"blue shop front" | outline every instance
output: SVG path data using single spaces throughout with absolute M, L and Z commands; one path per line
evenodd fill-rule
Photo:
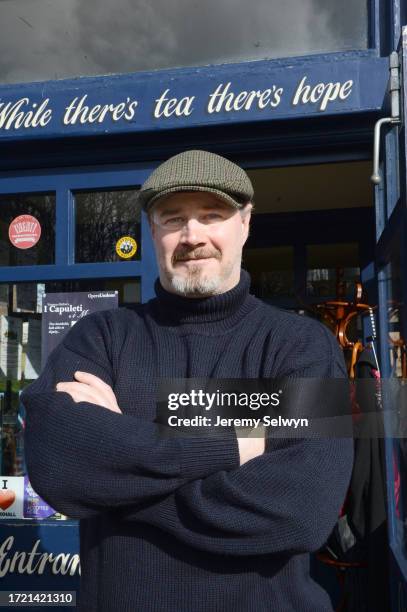
M 291 30 L 291 47 L 259 49 L 261 41 L 238 52 L 213 49 L 214 57 L 204 56 L 208 41 L 180 65 L 179 59 L 157 60 L 152 56 L 129 73 L 0 84 L 0 426 L 1 430 L 0 545 L 0 573 L 3 591 L 78 591 L 80 570 L 78 523 L 59 514 L 36 495 L 27 478 L 24 457 L 24 408 L 19 399 L 21 391 L 37 377 L 52 347 L 77 319 L 97 309 L 135 305 L 153 297 L 157 268 L 147 220 L 136 199 L 139 187 L 155 167 L 172 155 L 187 149 L 206 149 L 228 157 L 246 169 L 255 188 L 255 208 L 250 237 L 244 250 L 243 264 L 251 276 L 253 294 L 271 304 L 320 319 L 332 329 L 345 352 L 350 378 L 356 376 L 358 359 L 367 346 L 374 351 L 373 369 L 383 379 L 407 379 L 406 324 L 406 136 L 405 132 L 407 55 L 407 12 L 398 0 L 359 2 L 358 20 L 350 29 L 345 10 L 334 28 L 338 39 L 318 38 L 295 48 L 296 28 Z M 372 530 L 381 542 L 370 540 L 370 554 L 384 558 L 384 567 L 371 569 L 361 560 L 347 566 L 324 550 L 312 560 L 316 577 L 330 592 L 334 605 L 352 611 L 352 587 L 341 579 L 355 573 L 359 585 L 375 574 L 389 598 L 389 610 L 407 610 L 406 482 L 406 450 L 401 422 L 384 418 L 385 433 L 376 455 L 383 471 L 383 517 Z M 300 24 L 302 33 L 312 26 Z M 289 24 L 294 20 L 294 0 Z

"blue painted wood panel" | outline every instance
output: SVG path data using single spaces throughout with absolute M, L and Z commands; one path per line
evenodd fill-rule
M 0 142 L 24 139 L 134 133 L 213 125 L 235 125 L 265 121 L 375 111 L 382 109 L 388 75 L 388 59 L 376 57 L 376 51 L 365 51 L 256 62 L 118 75 L 0 86 Z

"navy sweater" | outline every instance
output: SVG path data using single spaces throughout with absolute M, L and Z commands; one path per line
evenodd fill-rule
M 353 452 L 351 439 L 268 439 L 265 453 L 240 466 L 236 433 L 227 430 L 221 437 L 162 438 L 155 422 L 157 380 L 161 377 L 259 378 L 283 376 L 325 378 L 347 376 L 342 355 L 333 335 L 318 322 L 271 307 L 249 294 L 250 277 L 243 270 L 239 285 L 222 295 L 193 300 L 168 293 L 156 282 L 157 298 L 132 310 L 124 308 L 91 314 L 77 323 L 51 355 L 41 376 L 24 391 L 22 398 L 27 411 L 26 456 L 29 476 L 36 491 L 57 510 L 80 521 L 81 586 L 78 606 L 82 612 L 229 612 L 324 612 L 332 609 L 328 595 L 309 576 L 309 553 L 323 546 L 336 521 L 350 478 Z M 92 372 L 113 387 L 122 415 L 87 402 L 75 403 L 68 394 L 54 391 L 58 381 L 72 381 L 75 370 Z

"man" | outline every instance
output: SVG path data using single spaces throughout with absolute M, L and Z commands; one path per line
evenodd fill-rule
M 88 612 L 132 611 L 195 612 L 224 611 L 322 612 L 332 609 L 328 595 L 309 577 L 309 553 L 322 546 L 333 528 L 349 482 L 352 463 L 352 440 L 267 439 L 266 451 L 263 437 L 237 439 L 234 429 L 226 429 L 220 436 L 161 437 L 156 422 L 156 388 L 160 378 L 199 378 L 347 377 L 343 357 L 332 334 L 317 322 L 268 306 L 249 294 L 250 278 L 241 267 L 242 248 L 248 236 L 253 188 L 246 173 L 232 162 L 206 151 L 188 151 L 172 157 L 156 169 L 140 190 L 140 199 L 148 215 L 158 262 L 157 297 L 133 311 L 124 308 L 93 314 L 78 322 L 51 356 L 42 375 L 24 393 L 23 400 L 27 410 L 26 453 L 29 474 L 34 487 L 55 509 L 80 520 L 81 588 L 79 609 Z

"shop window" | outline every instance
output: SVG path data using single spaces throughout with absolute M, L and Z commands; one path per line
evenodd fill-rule
M 385 382 L 384 407 L 384 413 L 388 443 L 391 447 L 391 467 L 393 480 L 390 484 L 394 492 L 394 533 L 397 547 L 407 560 L 406 532 L 407 522 L 407 388 L 407 359 L 405 326 L 406 318 L 406 313 L 402 290 L 400 247 L 400 239 L 398 235 L 390 261 L 384 268 L 384 280 L 386 292 L 386 298 L 388 337 L 383 339 L 389 350 L 389 380 Z
M 55 260 L 55 194 L 14 194 L 12 195 L 0 195 L 0 266 L 31 266 L 45 264 L 53 264 Z
M 387 276 L 387 311 L 389 335 L 388 342 L 390 358 L 391 377 L 400 378 L 407 378 L 407 365 L 406 342 L 402 327 L 403 319 L 403 311 L 404 305 L 402 301 L 400 267 L 400 256 L 399 252 L 394 252 L 392 261 L 386 266 Z
M 355 289 L 355 283 L 360 280 L 360 275 L 358 245 L 357 243 L 343 243 L 339 244 L 313 245 L 307 245 L 307 295 L 311 297 L 352 297 Z
M 141 219 L 141 207 L 137 200 L 138 191 L 134 189 L 123 189 L 125 190 L 87 191 L 75 192 L 75 259 L 76 263 L 134 261 L 140 259 Z
M 257 0 L 250 2 L 243 0 L 207 0 L 203 2 L 152 0 L 145 2 L 129 2 L 125 0 L 104 0 L 103 4 L 90 0 L 69 7 L 70 3 L 22 0 L 18 2 L 0 2 L 0 35 L 2 42 L 2 82 L 19 82 L 166 68 L 258 60 L 324 52 L 365 49 L 369 46 L 368 36 L 369 4 L 366 0 L 347 0 L 346 7 L 336 0 Z
M 282 246 L 280 247 L 244 249 L 243 262 L 243 266 L 249 271 L 252 281 L 252 290 L 255 295 L 262 299 L 269 299 L 277 297 L 284 297 L 293 296 L 294 292 L 294 268 L 293 264 L 294 258 L 294 251 L 292 246 Z
M 42 364 L 42 346 L 44 342 L 42 327 L 42 301 L 44 294 L 61 293 L 91 292 L 95 295 L 118 291 L 118 306 L 132 307 L 135 303 L 140 301 L 140 278 L 112 278 L 110 279 L 89 279 L 54 281 L 39 283 L 20 283 L 0 284 L 0 476 L 16 477 L 9 481 L 16 495 L 24 495 L 25 502 L 41 504 L 46 508 L 31 492 L 23 477 L 26 473 L 24 454 L 24 426 L 25 412 L 20 400 L 21 391 L 40 375 Z M 51 509 L 46 509 L 48 513 L 56 518 L 61 517 Z M 30 511 L 25 506 L 24 517 L 28 518 L 27 513 L 36 511 L 32 506 Z M 0 518 L 4 518 L 1 507 Z M 41 519 L 44 515 L 37 514 Z

